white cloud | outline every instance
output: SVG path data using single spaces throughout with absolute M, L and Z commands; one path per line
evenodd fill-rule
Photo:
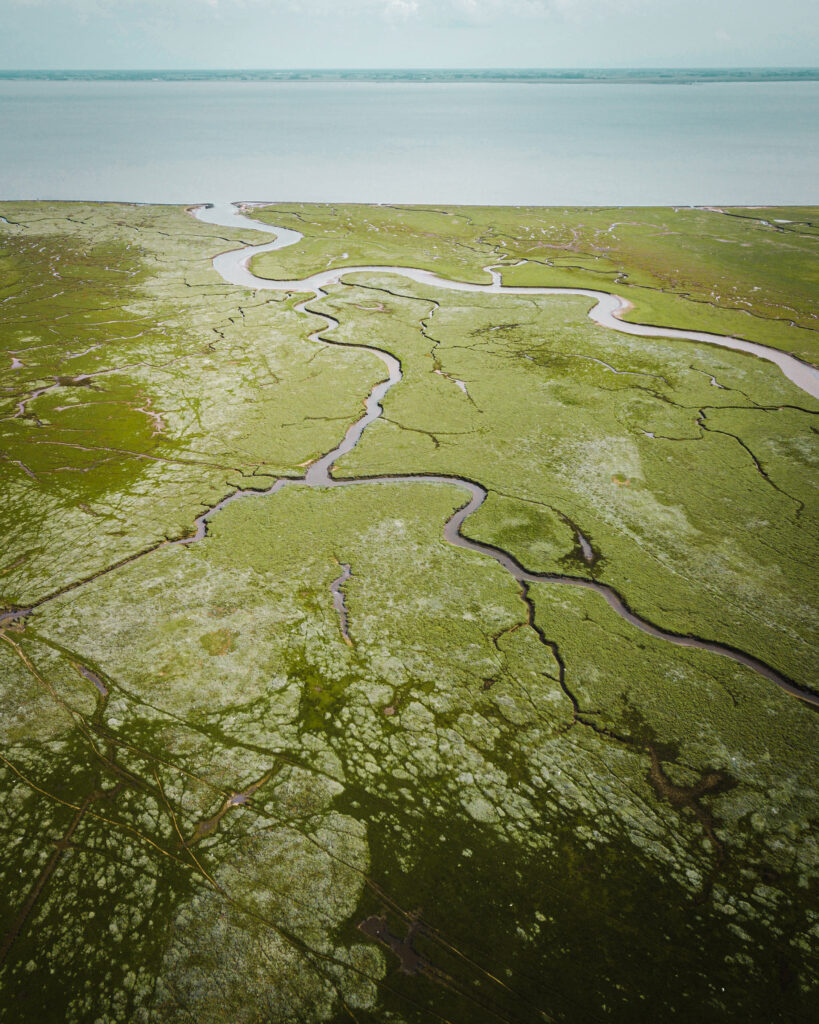
M 408 18 L 413 16 L 418 13 L 419 5 L 419 0 L 387 0 L 385 6 L 387 15 L 398 18 Z
M 86 16 L 114 15 L 123 11 L 160 10 L 169 20 L 202 14 L 208 11 L 229 14 L 237 9 L 272 14 L 286 10 L 306 15 L 342 15 L 381 16 L 387 20 L 420 19 L 437 22 L 443 21 L 470 24 L 483 24 L 501 19 L 518 20 L 556 15 L 566 17 L 583 17 L 647 4 L 650 0 L 0 0 L 0 8 L 3 2 L 19 6 L 63 7 Z M 655 5 L 663 0 L 652 0 Z

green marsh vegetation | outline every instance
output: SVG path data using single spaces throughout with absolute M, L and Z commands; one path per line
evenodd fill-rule
M 259 276 L 283 279 L 301 277 L 324 266 L 329 258 L 334 266 L 405 264 L 433 270 L 444 277 L 489 284 L 485 265 L 496 264 L 506 286 L 568 286 L 618 292 L 636 306 L 623 319 L 732 335 L 785 350 L 815 364 L 819 358 L 819 275 L 815 257 L 819 218 L 816 207 L 679 209 L 657 208 L 578 208 L 338 206 L 318 204 L 280 204 L 255 210 L 254 217 L 301 231 L 306 238 L 293 248 L 257 256 L 252 267 Z
M 442 298 L 440 289 L 406 291 L 400 279 L 353 278 L 314 309 L 325 310 L 343 322 L 332 338 L 368 339 L 401 357 L 405 379 L 386 397 L 384 417 L 373 424 L 358 447 L 338 465 L 339 476 L 433 472 L 479 480 L 490 492 L 487 502 L 464 524 L 468 535 L 510 551 L 528 569 L 594 578 L 612 584 L 638 613 L 679 633 L 725 638 L 810 685 L 810 651 L 816 642 L 811 553 L 816 544 L 816 484 L 812 438 L 819 404 L 795 389 L 776 368 L 712 346 L 626 338 L 586 321 L 587 300 L 580 297 L 503 297 L 459 294 Z M 598 554 L 590 566 L 578 550 L 578 529 Z
M 764 361 L 711 346 L 621 336 L 589 323 L 583 298 L 455 295 L 392 276 L 352 275 L 307 306 L 341 321 L 321 344 L 305 340 L 323 321 L 293 310 L 306 297 L 230 288 L 210 268 L 211 255 L 255 236 L 201 224 L 179 208 L 1 204 L 5 414 L 2 588 L 6 608 L 37 606 L 0 633 L 3 921 L 0 1021 L 280 1022 L 806 1020 L 816 995 L 815 712 L 741 664 L 646 636 L 618 616 L 595 594 L 552 583 L 521 588 L 495 561 L 445 543 L 442 525 L 466 498 L 458 485 L 395 481 L 324 490 L 296 486 L 230 503 L 210 520 L 205 541 L 179 546 L 200 513 L 238 488 L 265 488 L 337 445 L 384 366 L 351 344 L 369 344 L 400 357 L 403 375 L 354 451 L 337 462 L 336 477 L 434 473 L 480 480 L 490 495 L 463 530 L 509 551 L 531 569 L 609 581 L 649 621 L 742 648 L 807 687 L 815 648 L 815 403 Z M 400 210 L 300 208 L 304 245 L 257 259 L 255 272 L 290 278 L 323 268 L 339 249 L 351 262 L 413 264 L 474 281 L 486 260 L 476 227 L 464 220 L 457 245 L 426 237 Z M 344 563 L 352 569 L 343 587 L 351 644 L 344 643 L 330 589 Z M 529 215 L 499 210 L 496 230 L 524 246 Z M 383 251 L 365 234 L 364 215 L 396 228 Z M 768 330 L 759 318 L 728 309 L 718 315 Z M 316 212 L 327 233 L 312 240 L 303 222 Z

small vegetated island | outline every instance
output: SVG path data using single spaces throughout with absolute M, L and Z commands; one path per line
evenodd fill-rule
M 557 209 L 278 205 L 245 210 L 255 223 L 172 206 L 0 203 L 2 360 L 2 554 L 0 558 L 1 1022 L 289 1023 L 808 1021 L 817 1002 L 816 573 L 819 308 L 819 209 Z M 547 287 L 619 294 L 622 325 L 595 322 L 596 296 Z M 727 347 L 731 338 L 757 345 L 756 354 Z

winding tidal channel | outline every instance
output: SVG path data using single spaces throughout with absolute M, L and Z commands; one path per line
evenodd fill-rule
M 366 485 L 421 483 L 458 486 L 468 493 L 468 499 L 444 525 L 444 538 L 451 544 L 494 559 L 523 587 L 531 583 L 563 584 L 595 591 L 624 619 L 647 634 L 679 646 L 700 649 L 732 659 L 772 681 L 789 694 L 819 708 L 819 696 L 794 684 L 765 663 L 728 645 L 667 631 L 634 614 L 613 587 L 581 577 L 530 572 L 505 550 L 467 538 L 460 532 L 465 520 L 484 503 L 488 493 L 480 483 L 457 476 L 413 474 L 336 479 L 331 475 L 335 461 L 355 447 L 367 426 L 383 414 L 382 402 L 388 391 L 402 379 L 401 364 L 394 355 L 370 345 L 343 345 L 360 348 L 381 358 L 387 369 L 387 378 L 376 384 L 365 401 L 365 414 L 352 424 L 339 444 L 309 466 L 303 478 L 280 478 L 268 490 L 238 490 L 196 519 L 194 534 L 174 543 L 189 544 L 205 538 L 209 520 L 233 500 L 271 496 L 286 486 L 330 488 Z M 295 308 L 306 316 L 320 316 L 326 324 L 309 336 L 310 341 L 333 343 L 322 334 L 340 324 L 332 317 L 307 310 L 308 303 L 326 294 L 324 289 L 352 272 L 393 273 L 436 288 L 500 295 L 580 295 L 597 300 L 588 316 L 600 325 L 626 334 L 708 343 L 739 350 L 775 363 L 792 382 L 815 398 L 819 398 L 819 371 L 787 354 L 765 346 L 725 336 L 624 322 L 616 314 L 629 305 L 618 295 L 583 289 L 538 287 L 524 288 L 503 287 L 499 273 L 489 266 L 492 284 L 479 285 L 447 280 L 425 270 L 395 266 L 363 266 L 326 270 L 301 280 L 279 281 L 260 278 L 251 273 L 248 262 L 258 253 L 284 248 L 300 240 L 300 232 L 271 226 L 243 215 L 236 205 L 200 206 L 191 212 L 203 222 L 231 228 L 250 228 L 276 234 L 274 241 L 223 253 L 213 258 L 213 266 L 226 282 L 251 289 L 314 293 Z M 343 636 L 347 639 L 346 610 L 341 619 Z M 340 585 L 350 572 L 346 565 L 344 575 L 334 582 Z M 333 595 L 337 609 L 344 604 Z

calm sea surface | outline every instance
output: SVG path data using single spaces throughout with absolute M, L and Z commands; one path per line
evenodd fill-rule
M 28 81 L 0 81 L 0 199 L 85 199 L 175 203 L 242 199 L 497 204 L 819 204 L 819 82 L 668 84 L 472 84 L 185 81 Z

